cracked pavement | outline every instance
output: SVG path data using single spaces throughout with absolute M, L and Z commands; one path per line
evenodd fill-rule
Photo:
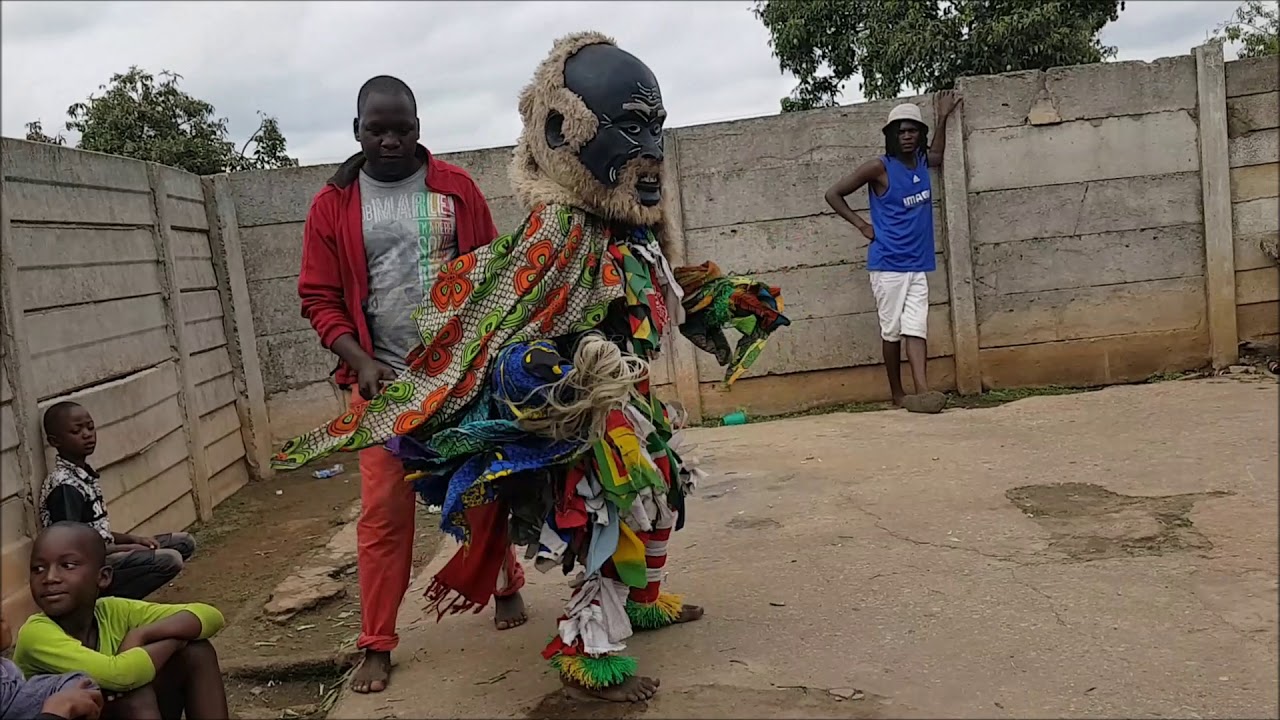
M 647 707 L 581 706 L 559 700 L 556 679 L 538 656 L 569 593 L 563 575 L 529 570 L 530 623 L 508 632 L 494 632 L 490 611 L 436 620 L 422 616 L 421 587 L 454 550 L 450 542 L 414 584 L 402 610 L 402 644 L 391 690 L 379 696 L 345 695 L 331 717 L 918 717 L 1277 717 L 1277 386 L 1274 380 L 1217 378 L 1122 387 L 1078 395 L 1032 398 L 989 410 L 951 410 L 934 417 L 890 411 L 813 417 L 694 432 L 697 454 L 710 476 L 690 506 L 689 524 L 672 538 L 667 587 L 708 608 L 703 621 L 634 637 L 628 642 L 644 673 L 662 678 L 661 691 Z M 1013 487 L 1083 482 L 1123 496 L 1121 510 L 1052 521 L 1021 511 L 1005 494 Z M 1218 491 L 1230 494 L 1197 499 L 1185 516 L 1206 546 L 1160 546 L 1159 524 L 1143 513 L 1145 498 Z M 1096 543 L 1126 542 L 1142 552 L 1071 557 L 1054 542 L 1063 527 Z

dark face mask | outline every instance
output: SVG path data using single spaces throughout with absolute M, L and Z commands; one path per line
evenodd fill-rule
M 663 127 L 666 116 L 657 80 L 649 68 L 634 56 L 613 46 L 600 44 L 587 46 L 576 53 L 566 62 L 564 73 L 566 88 L 580 97 L 597 118 L 599 124 L 598 133 L 579 150 L 578 158 L 601 184 L 611 188 L 619 185 L 626 165 L 638 158 L 643 164 L 635 184 L 637 198 L 643 206 L 657 206 L 661 201 L 660 173 L 663 156 Z M 553 149 L 563 145 L 562 116 L 553 112 L 547 119 L 546 140 Z

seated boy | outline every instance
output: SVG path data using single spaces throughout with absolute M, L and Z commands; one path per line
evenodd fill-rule
M 0 720 L 97 720 L 103 704 L 103 696 L 90 679 L 79 673 L 34 676 L 29 679 L 24 678 L 22 671 L 10 660 L 0 657 Z M 8 623 L 0 616 L 0 651 L 7 651 L 13 642 Z
M 228 719 L 227 699 L 216 652 L 207 639 L 222 629 L 225 620 L 219 611 L 205 603 L 166 605 L 115 597 L 99 597 L 111 582 L 112 568 L 106 564 L 104 543 L 92 526 L 60 521 L 42 531 L 33 544 L 29 579 L 31 592 L 42 612 L 29 618 L 19 632 L 13 660 L 27 674 L 81 671 L 108 693 L 120 696 L 107 701 L 103 715 L 134 720 L 176 719 Z
M 119 597 L 142 599 L 175 578 L 195 551 L 195 541 L 189 534 L 178 532 L 149 537 L 112 532 L 98 474 L 86 461 L 96 448 L 96 432 L 92 418 L 84 407 L 72 402 L 59 402 L 48 408 L 43 416 L 43 428 L 48 442 L 57 452 L 56 463 L 43 485 L 39 510 L 41 528 L 64 520 L 91 525 L 107 543 L 107 561 L 113 570 L 113 582 L 106 594 Z

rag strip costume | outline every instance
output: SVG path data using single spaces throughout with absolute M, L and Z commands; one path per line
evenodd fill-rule
M 681 412 L 654 397 L 647 370 L 670 323 L 724 365 L 729 385 L 751 367 L 772 331 L 788 324 L 779 290 L 748 278 L 726 275 L 714 264 L 672 269 L 661 250 L 665 219 L 661 203 L 663 101 L 649 67 L 598 33 L 578 33 L 557 41 L 518 101 L 524 127 L 512 161 L 511 184 L 530 213 L 518 230 L 446 265 L 415 316 L 424 343 L 409 356 L 409 369 L 379 395 L 325 426 L 288 442 L 273 462 L 276 468 L 293 469 L 337 452 L 386 442 L 424 502 L 442 506 L 441 527 L 462 543 L 456 555 L 435 577 L 426 595 L 439 616 L 484 608 L 503 579 L 511 545 L 523 547 L 538 569 L 574 573 L 573 594 L 543 655 L 568 681 L 593 690 L 620 684 L 636 673 L 636 661 L 622 653 L 633 629 L 658 629 L 679 619 L 684 602 L 661 588 L 670 534 L 684 525 L 686 498 L 700 474 L 681 453 Z M 723 332 L 728 326 L 743 335 L 734 347 Z

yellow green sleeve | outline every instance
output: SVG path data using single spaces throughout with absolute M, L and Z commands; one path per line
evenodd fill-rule
M 195 615 L 201 622 L 202 631 L 199 639 L 206 640 L 214 636 L 225 627 L 225 619 L 222 613 L 213 606 L 202 603 L 189 603 L 178 607 Z
M 121 626 L 129 630 L 158 622 L 184 611 L 189 612 L 197 617 L 201 624 L 200 640 L 208 639 L 222 630 L 225 624 L 225 619 L 221 612 L 212 606 L 204 603 L 162 604 L 123 598 L 105 598 L 99 601 L 100 606 L 105 605 L 107 612 L 117 618 Z
M 69 636 L 51 620 L 41 613 L 31 617 L 19 631 L 14 652 L 14 661 L 28 677 L 39 674 L 85 673 L 104 689 L 119 692 L 129 691 L 146 685 L 155 679 L 156 669 L 149 655 L 141 648 L 136 648 L 117 655 L 107 655 L 86 647 L 79 641 Z

